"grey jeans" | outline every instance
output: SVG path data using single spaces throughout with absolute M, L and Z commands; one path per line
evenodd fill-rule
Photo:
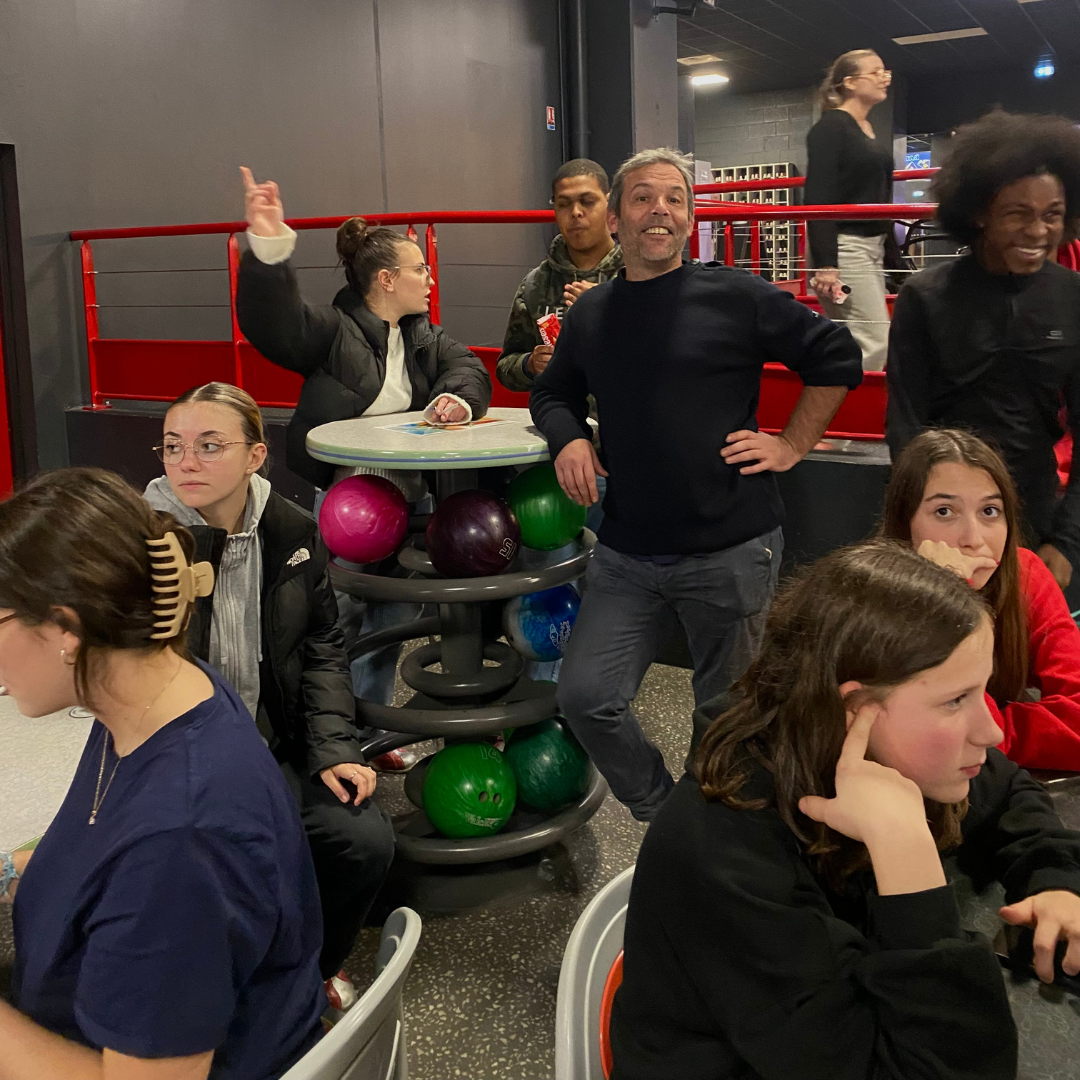
M 670 566 L 638 560 L 598 544 L 588 565 L 582 603 L 562 665 L 557 694 L 559 709 L 614 793 L 639 820 L 652 820 L 674 784 L 658 748 L 647 739 L 630 705 L 657 651 L 657 616 L 666 605 L 674 611 L 685 631 L 694 665 L 693 686 L 696 706 L 722 694 L 745 671 L 761 642 L 765 617 L 777 583 L 783 544 L 782 530 L 777 529 L 724 551 L 683 557 Z

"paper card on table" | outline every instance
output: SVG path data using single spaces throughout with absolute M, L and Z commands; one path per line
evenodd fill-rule
M 432 425 L 425 421 L 419 421 L 384 426 L 381 430 L 399 431 L 418 436 L 428 436 L 442 432 L 463 430 L 472 427 L 505 422 L 502 418 L 492 417 L 484 417 L 470 423 L 443 425 Z

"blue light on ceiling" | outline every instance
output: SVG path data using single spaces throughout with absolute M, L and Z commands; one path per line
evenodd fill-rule
M 1055 71 L 1055 66 L 1052 58 L 1044 57 L 1039 60 L 1034 69 L 1034 76 L 1038 79 L 1045 79 L 1054 75 Z

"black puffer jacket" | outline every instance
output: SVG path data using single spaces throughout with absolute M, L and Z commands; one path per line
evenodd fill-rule
M 319 488 L 331 485 L 335 467 L 308 456 L 306 434 L 317 425 L 361 416 L 380 393 L 386 374 L 388 324 L 371 312 L 351 286 L 341 289 L 330 306 L 311 306 L 301 298 L 290 262 L 273 265 L 262 264 L 249 250 L 241 260 L 236 298 L 238 323 L 245 336 L 267 359 L 305 377 L 299 401 L 288 428 L 286 462 L 290 469 Z M 422 409 L 445 392 L 456 395 L 469 403 L 474 419 L 486 414 L 492 391 L 491 380 L 480 359 L 420 314 L 401 319 L 406 368 L 413 387 L 412 409 Z
M 271 732 L 270 747 L 279 760 L 287 760 L 298 770 L 306 769 L 312 778 L 328 767 L 347 762 L 362 762 L 358 733 L 354 725 L 355 708 L 349 668 L 337 619 L 337 604 L 327 573 L 328 556 L 312 517 L 273 491 L 257 526 L 262 548 L 263 584 L 261 600 L 262 653 L 257 723 L 264 734 Z M 208 661 L 214 595 L 197 601 L 188 632 L 188 645 L 193 654 Z M 210 561 L 217 571 L 225 545 L 226 531 L 208 526 L 189 527 L 197 542 L 196 559 Z

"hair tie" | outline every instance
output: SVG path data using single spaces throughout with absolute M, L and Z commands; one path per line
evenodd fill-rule
M 169 531 L 161 539 L 146 540 L 151 562 L 152 591 L 154 595 L 153 614 L 156 619 L 151 639 L 169 639 L 180 633 L 188 607 L 198 597 L 209 596 L 213 590 L 215 577 L 212 565 L 206 561 L 190 565 L 174 532 Z

